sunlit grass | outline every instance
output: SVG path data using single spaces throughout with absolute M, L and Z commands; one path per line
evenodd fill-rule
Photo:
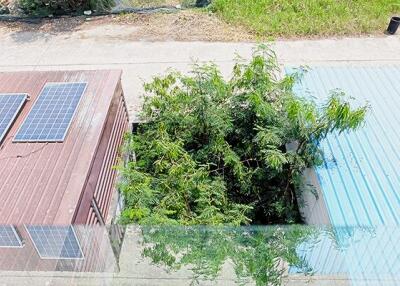
M 400 13 L 400 0 L 214 0 L 211 9 L 218 15 L 225 20 L 231 23 L 244 25 L 256 33 L 261 36 L 301 36 L 324 35 L 353 35 L 378 32 L 376 31 L 382 31 L 386 28 L 388 21 L 392 15 Z

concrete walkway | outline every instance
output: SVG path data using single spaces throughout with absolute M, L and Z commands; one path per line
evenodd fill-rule
M 141 104 L 140 97 L 143 91 L 142 87 L 143 81 L 149 80 L 153 75 L 160 74 L 170 67 L 185 72 L 194 61 L 213 61 L 220 65 L 225 75 L 229 75 L 236 52 L 246 58 L 250 56 L 255 43 L 220 43 L 198 42 L 134 42 L 130 39 L 130 35 L 137 28 L 133 26 L 119 25 L 100 25 L 78 31 L 53 34 L 49 34 L 41 32 L 11 32 L 0 28 L 0 71 L 31 70 L 88 69 L 105 69 L 110 68 L 123 70 L 123 86 L 126 96 L 131 119 L 135 119 L 136 112 Z M 400 36 L 383 36 L 375 38 L 353 38 L 314 40 L 279 41 L 274 44 L 274 48 L 281 63 L 287 65 L 297 65 L 301 64 L 316 65 L 338 65 L 342 64 L 363 65 L 400 64 Z

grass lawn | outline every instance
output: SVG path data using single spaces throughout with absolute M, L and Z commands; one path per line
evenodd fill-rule
M 346 35 L 353 35 L 378 32 L 386 29 L 389 20 L 392 15 L 400 13 L 400 0 L 213 0 L 211 8 L 214 12 L 222 18 L 230 23 L 243 25 L 249 28 L 261 37 L 270 36 L 276 37 L 285 36 Z

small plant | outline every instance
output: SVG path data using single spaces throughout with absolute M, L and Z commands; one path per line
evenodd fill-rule
M 278 79 L 279 70 L 274 53 L 265 46 L 259 46 L 249 64 L 239 60 L 234 67 L 232 78 L 225 80 L 215 65 L 195 65 L 190 76 L 171 72 L 145 85 L 146 95 L 141 118 L 145 123 L 139 125 L 137 134 L 128 136 L 129 150 L 135 153 L 137 160 L 130 162 L 121 169 L 124 178 L 120 186 L 127 204 L 122 216 L 123 222 L 137 222 L 143 224 L 166 223 L 190 225 L 195 224 L 231 224 L 235 225 L 248 224 L 294 223 L 300 220 L 294 191 L 302 187 L 302 173 L 305 168 L 315 166 L 322 163 L 322 152 L 319 147 L 319 142 L 332 132 L 342 132 L 358 128 L 363 122 L 367 106 L 353 109 L 340 92 L 333 93 L 325 105 L 320 108 L 312 101 L 297 97 L 292 90 L 293 86 L 301 77 L 302 71 Z M 296 148 L 286 148 L 290 144 Z

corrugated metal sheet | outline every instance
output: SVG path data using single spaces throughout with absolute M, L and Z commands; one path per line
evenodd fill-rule
M 344 275 L 352 281 L 352 285 L 386 285 L 384 281 L 400 281 L 400 250 L 397 243 L 400 239 L 400 230 L 396 227 L 389 227 L 381 226 L 368 228 L 354 227 L 341 227 L 325 228 L 318 231 L 315 239 L 311 239 L 306 241 L 297 248 L 297 252 L 312 272 L 324 275 Z M 295 267 L 291 267 L 288 272 L 292 273 L 301 272 L 301 270 Z
M 322 167 L 317 168 L 317 173 L 331 221 L 333 226 L 376 225 L 400 225 L 400 176 L 399 172 L 400 160 L 400 108 L 400 67 L 382 66 L 380 67 L 313 67 L 305 76 L 301 83 L 296 86 L 295 91 L 298 95 L 307 97 L 312 96 L 320 103 L 324 101 L 332 90 L 339 88 L 349 96 L 354 97 L 354 105 L 370 103 L 371 109 L 367 116 L 365 126 L 356 132 L 330 135 L 322 144 L 325 155 L 325 161 Z
M 115 189 L 115 181 L 117 173 L 116 169 L 114 167 L 117 163 L 118 155 L 120 152 L 119 147 L 121 146 L 123 138 L 123 134 L 126 132 L 128 123 L 126 109 L 123 107 L 125 106 L 123 97 L 121 97 L 118 103 L 118 107 L 116 117 L 114 121 L 112 132 L 109 137 L 107 151 L 103 160 L 102 168 L 100 174 L 100 178 L 96 186 L 94 197 L 97 201 L 104 220 L 108 219 L 107 218 L 112 195 Z
M 122 91 L 116 97 L 116 93 L 120 88 L 120 81 L 121 71 L 106 71 L 68 71 L 0 73 L 0 92 L 27 92 L 30 96 L 30 100 L 25 105 L 0 147 L 0 224 L 71 224 L 81 202 L 83 191 L 87 183 L 87 179 L 94 163 L 94 159 L 106 125 L 109 111 L 113 98 L 120 99 Z M 13 143 L 12 139 L 23 120 L 27 115 L 40 91 L 46 82 L 75 82 L 88 82 L 87 89 L 81 101 L 65 140 L 61 143 Z
M 74 221 L 76 223 L 90 223 L 92 220 L 93 213 L 89 212 L 89 208 L 96 213 L 96 223 L 104 223 L 107 219 L 108 212 L 113 194 L 116 190 L 115 180 L 117 172 L 115 166 L 119 157 L 123 136 L 127 129 L 128 121 L 128 115 L 121 84 L 119 84 L 114 96 L 108 112 L 106 123 L 102 133 L 101 139 L 97 149 L 93 164 L 86 185 L 80 204 L 79 210 L 76 214 Z
M 297 249 L 299 254 L 315 273 L 330 275 L 344 274 L 352 281 L 352 285 L 386 285 L 386 283 L 400 280 L 399 224 L 400 220 L 400 175 L 397 169 L 400 165 L 400 137 L 399 133 L 400 119 L 399 105 L 400 101 L 400 68 L 392 66 L 338 66 L 334 67 L 313 67 L 295 87 L 296 94 L 309 98 L 313 97 L 318 104 L 323 104 L 333 90 L 340 89 L 353 99 L 354 106 L 368 104 L 371 108 L 366 118 L 365 126 L 355 132 L 329 135 L 321 144 L 324 152 L 324 165 L 315 169 L 332 226 L 331 230 L 320 234 L 317 241 L 307 241 Z M 291 272 L 296 272 L 297 268 L 291 268 Z

